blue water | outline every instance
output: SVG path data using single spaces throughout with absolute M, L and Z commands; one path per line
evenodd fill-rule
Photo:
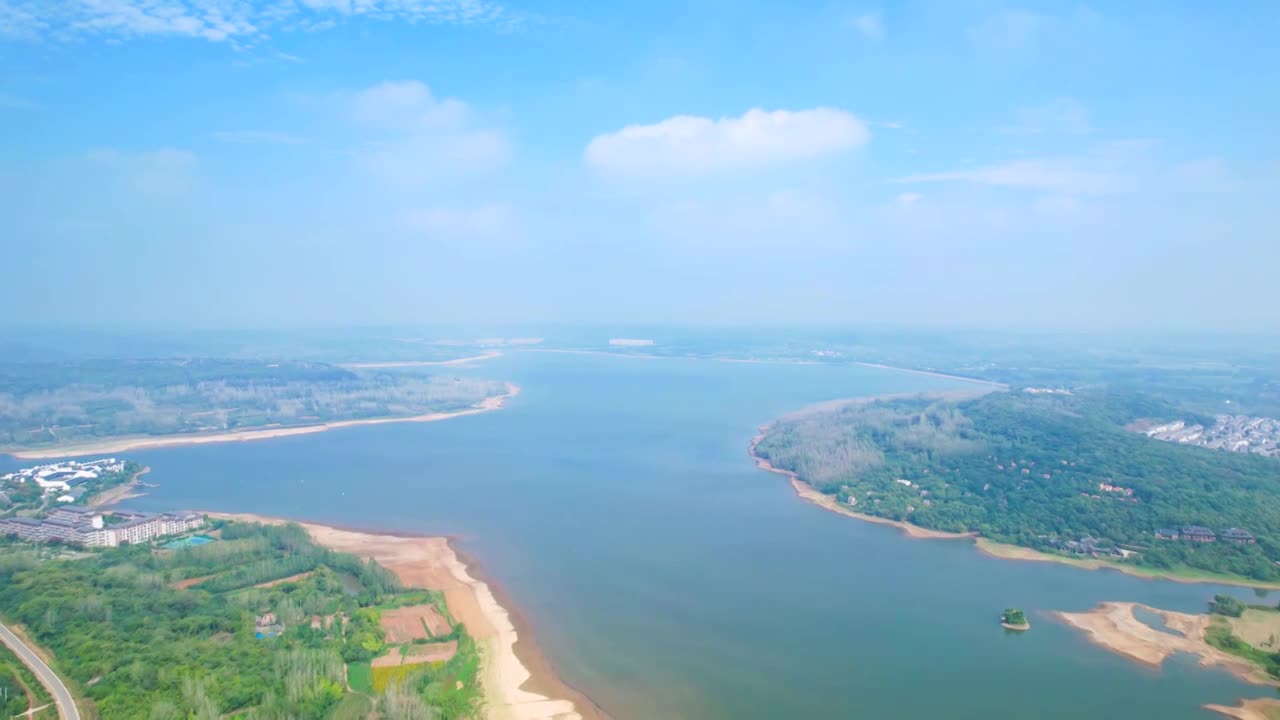
M 510 594 L 563 678 L 622 720 L 661 718 L 857 718 L 878 719 L 1111 718 L 1175 720 L 1213 717 L 1199 705 L 1268 694 L 1222 673 L 1179 661 L 1152 671 L 1089 644 L 1082 635 L 1047 618 L 1050 609 L 1084 610 L 1103 600 L 1132 600 L 1174 610 L 1199 611 L 1220 587 L 1162 582 L 1048 564 L 1001 561 L 981 555 L 965 542 L 909 540 L 891 528 L 846 519 L 797 500 L 784 478 L 754 469 L 745 449 L 757 426 L 812 402 L 847 396 L 956 387 L 955 381 L 869 368 L 517 353 L 461 372 L 518 382 L 524 391 L 501 411 L 437 423 L 366 426 L 268 441 L 185 447 L 126 454 L 154 468 L 147 480 L 160 486 L 130 505 L 144 510 L 191 509 L 257 512 L 373 529 L 450 534 Z M 1001 608 L 1026 608 L 1034 628 L 1025 634 L 1004 633 L 997 623 Z

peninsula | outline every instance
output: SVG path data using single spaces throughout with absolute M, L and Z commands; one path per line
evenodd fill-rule
M 1138 575 L 1190 582 L 1222 582 L 1261 587 L 1280 586 L 1280 524 L 1265 510 L 1280 501 L 1280 463 L 1271 458 L 1171 445 L 1123 429 L 1135 415 L 1157 416 L 1172 410 L 1160 401 L 1137 395 L 986 392 L 966 397 L 925 395 L 867 398 L 826 403 L 780 418 L 754 438 L 749 451 L 759 467 L 787 475 L 800 496 L 833 511 L 864 520 L 895 525 L 914 537 L 946 538 L 973 537 L 982 551 L 1008 559 L 1056 561 L 1089 568 L 1109 567 Z
M 519 394 L 521 387 L 512 383 L 505 383 L 505 390 L 499 394 L 491 395 L 466 408 L 404 416 L 378 417 L 336 421 L 305 425 L 278 426 L 217 432 L 199 432 L 154 436 L 128 436 L 81 443 L 74 443 L 33 450 L 7 448 L 6 453 L 20 459 L 42 459 L 73 456 L 97 455 L 143 449 L 203 444 L 260 440 L 309 434 L 347 427 L 393 423 L 417 423 L 441 421 L 501 409 L 507 400 Z
M 253 440 L 302 434 L 343 427 L 390 422 L 427 422 L 494 409 L 518 390 L 513 385 L 497 381 L 440 374 L 456 361 L 433 363 L 376 363 L 350 367 L 314 362 L 207 358 L 203 359 L 105 360 L 68 364 L 54 363 L 0 364 L 0 451 L 24 458 L 46 458 L 118 452 L 134 449 L 197 443 Z

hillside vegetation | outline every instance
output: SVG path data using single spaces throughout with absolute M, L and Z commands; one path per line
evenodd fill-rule
M 1167 570 L 1190 568 L 1274 581 L 1280 575 L 1280 468 L 1275 459 L 1173 445 L 1124 431 L 1122 424 L 1135 418 L 1176 415 L 1176 409 L 1141 395 L 1033 395 L 1022 393 L 994 393 L 975 399 L 952 402 L 920 397 L 858 404 L 791 417 L 774 425 L 756 448 L 757 454 L 861 512 L 944 531 L 975 531 L 994 540 L 1045 550 L 1061 550 L 1069 542 L 1092 536 L 1102 553 L 1121 545 L 1139 551 L 1124 561 Z M 1245 528 L 1257 537 L 1256 545 L 1154 540 L 1155 529 L 1187 525 Z

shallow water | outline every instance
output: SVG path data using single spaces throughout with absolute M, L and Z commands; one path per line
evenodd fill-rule
M 539 643 L 563 676 L 621 720 L 664 718 L 894 718 L 909 720 L 1020 718 L 1111 718 L 1175 720 L 1213 717 L 1199 705 L 1271 692 L 1179 660 L 1152 671 L 1098 648 L 1044 614 L 1051 609 L 1084 610 L 1103 600 L 1136 601 L 1174 610 L 1201 611 L 1213 593 L 1245 590 L 1154 581 L 1051 564 L 1000 561 L 980 554 L 964 541 L 912 541 L 891 528 L 846 519 L 798 500 L 783 477 L 754 469 L 745 448 L 757 425 L 810 403 L 839 397 L 957 387 L 956 381 L 871 368 L 519 353 L 456 372 L 516 381 L 524 391 L 502 411 L 437 423 L 368 426 L 275 440 L 121 453 L 153 467 L 147 480 L 161 486 L 128 505 L 142 509 L 194 509 L 255 512 L 374 529 L 451 534 L 506 590 L 535 629 Z M 1010 605 L 1026 609 L 1034 627 L 1027 633 L 1008 633 L 998 626 L 999 612 Z

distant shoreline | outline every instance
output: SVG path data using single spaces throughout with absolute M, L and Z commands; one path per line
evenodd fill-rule
M 495 720 L 609 720 L 609 716 L 588 697 L 563 682 L 533 640 L 526 622 L 510 610 L 511 602 L 495 584 L 481 576 L 474 561 L 457 551 L 449 537 L 357 530 L 246 513 L 209 512 L 208 517 L 277 525 L 294 522 L 306 529 L 316 543 L 333 550 L 373 559 L 397 575 L 405 585 L 443 591 L 451 615 L 465 626 L 468 632 L 483 649 L 480 674 L 484 687 L 486 717 Z
M 278 427 L 206 434 L 175 435 L 152 437 L 126 437 L 68 446 L 30 450 L 8 449 L 1 452 L 19 459 L 46 459 L 125 452 L 130 450 L 260 440 L 309 434 L 347 427 L 396 423 L 410 423 L 433 422 L 488 412 L 501 409 L 507 400 L 519 394 L 522 388 L 508 381 L 505 394 L 488 397 L 470 408 L 449 412 L 436 412 L 404 417 L 384 417 L 337 421 L 312 425 Z
M 439 361 L 395 361 L 379 362 L 339 363 L 338 366 L 349 369 L 372 369 L 410 367 L 445 366 L 455 366 L 497 358 L 504 354 L 500 351 L 489 351 L 478 355 Z
M 1111 569 L 1132 576 L 1150 580 L 1162 580 L 1190 584 L 1215 584 L 1280 591 L 1280 582 L 1253 580 L 1246 578 L 1208 574 L 1193 576 L 1181 575 L 1093 558 L 1073 558 L 1052 554 L 1021 546 L 998 542 L 981 536 L 976 532 L 957 533 L 927 529 L 905 521 L 893 520 L 861 513 L 839 503 L 837 499 L 821 492 L 803 480 L 794 472 L 773 466 L 769 461 L 756 453 L 757 446 L 767 435 L 771 425 L 761 426 L 749 444 L 748 452 L 758 469 L 788 477 L 797 497 L 830 511 L 866 522 L 895 527 L 911 538 L 942 540 L 971 539 L 977 550 L 991 557 L 1006 560 L 1056 563 L 1087 570 Z M 887 397 L 902 397 L 900 396 L 872 396 L 821 404 L 827 406 L 836 403 L 869 402 Z M 804 410 L 783 417 L 794 416 Z
M 1005 383 L 937 372 L 910 368 L 906 368 L 882 364 L 858 361 L 854 361 L 854 364 L 865 367 L 890 370 L 960 381 L 991 386 L 1001 390 L 1008 390 L 1009 386 Z

